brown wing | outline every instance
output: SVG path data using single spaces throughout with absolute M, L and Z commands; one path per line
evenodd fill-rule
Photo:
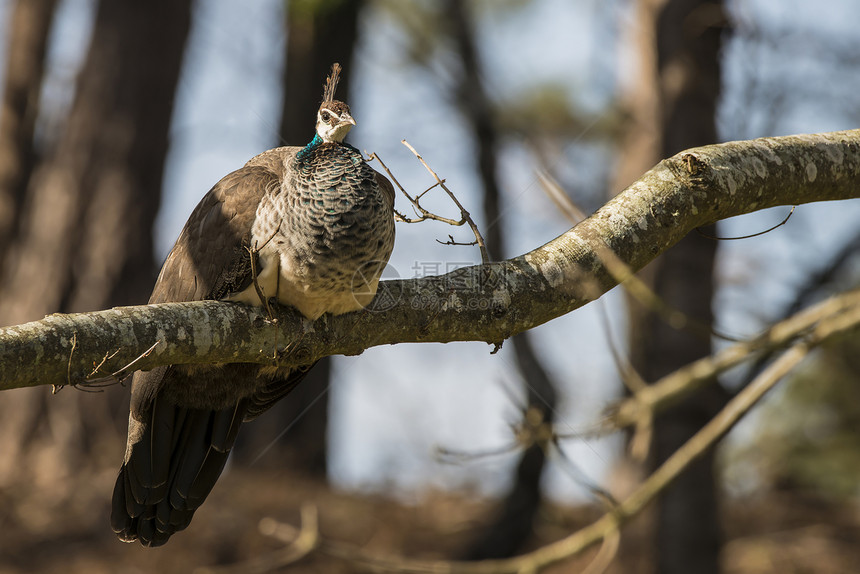
M 268 406 L 268 401 L 282 396 L 304 376 L 300 371 L 267 385 L 259 398 L 240 399 L 227 406 L 212 397 L 256 378 L 259 368 L 251 365 L 232 364 L 192 370 L 173 366 L 135 373 L 133 381 L 127 452 L 114 489 L 111 520 L 115 532 L 124 541 L 138 540 L 145 545 L 161 545 L 177 530 L 185 528 L 214 485 L 225 464 L 240 425 L 250 411 L 255 415 Z M 250 254 L 247 250 L 257 206 L 266 190 L 279 183 L 279 166 L 284 166 L 283 149 L 264 153 L 218 182 L 196 207 L 165 262 L 150 299 L 151 303 L 221 298 L 250 284 L 251 278 Z M 170 398 L 177 396 L 173 388 L 182 388 L 196 408 L 176 405 Z
M 222 298 L 229 293 L 240 290 L 250 284 L 251 278 L 250 254 L 247 250 L 257 206 L 267 189 L 279 185 L 278 175 L 265 166 L 246 166 L 224 177 L 203 198 L 192 213 L 163 266 L 151 296 L 150 303 L 172 302 Z

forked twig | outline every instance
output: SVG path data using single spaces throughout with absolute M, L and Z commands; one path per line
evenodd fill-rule
M 454 239 L 452 235 L 448 234 L 449 240 L 444 242 L 436 238 L 437 243 L 444 245 L 455 246 L 470 246 L 477 245 L 477 240 L 470 242 L 459 242 Z
M 160 341 L 156 342 L 130 362 L 118 370 L 107 375 L 96 378 L 91 378 L 98 374 L 105 363 L 120 353 L 122 349 L 118 349 L 112 353 L 107 353 L 86 377 L 82 383 L 69 383 L 76 389 L 92 392 L 92 389 L 111 385 L 112 384 L 121 383 L 128 375 L 128 370 L 133 370 L 134 365 L 151 354 Z
M 410 203 L 417 216 L 414 218 L 410 218 L 394 209 L 396 220 L 407 223 L 416 223 L 428 220 L 434 220 L 454 226 L 460 226 L 468 224 L 476 238 L 474 242 L 467 243 L 454 241 L 449 234 L 450 241 L 441 243 L 447 245 L 477 245 L 480 251 L 483 264 L 490 261 L 483 237 L 468 211 L 464 207 L 449 188 L 445 184 L 445 180 L 439 177 L 437 173 L 432 169 L 418 152 L 405 140 L 400 141 L 411 151 L 434 178 L 436 182 L 418 195 L 413 196 L 406 191 L 382 160 L 376 153 L 371 153 L 368 159 L 378 161 L 380 165 L 397 187 Z M 420 203 L 421 198 L 436 187 L 441 187 L 460 210 L 461 218 L 457 220 L 441 216 L 426 209 Z
M 461 221 L 468 223 L 476 238 L 477 243 L 481 253 L 483 263 L 488 263 L 490 260 L 483 238 L 477 226 L 472 219 L 469 213 L 445 184 L 445 183 L 427 163 L 424 159 L 415 149 L 415 148 L 404 139 L 400 142 L 407 147 L 416 157 L 434 178 L 439 186 L 444 190 L 459 209 L 461 213 Z
M 112 353 L 105 354 L 101 361 L 93 369 L 85 379 L 86 381 L 90 381 L 90 378 L 99 373 L 100 369 L 107 361 L 111 359 L 119 353 L 121 349 L 118 349 Z M 109 377 L 113 377 L 112 373 Z M 137 360 L 141 357 L 139 357 L 134 360 Z
M 126 372 L 130 370 L 134 370 L 131 368 L 142 359 L 149 356 L 154 349 L 162 342 L 158 340 L 146 350 L 133 360 L 118 370 L 109 375 L 113 378 L 117 379 L 118 381 L 124 378 Z

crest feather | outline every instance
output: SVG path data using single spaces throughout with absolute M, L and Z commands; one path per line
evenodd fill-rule
M 323 102 L 329 102 L 334 100 L 335 92 L 339 81 L 340 73 L 342 69 L 340 63 L 334 63 L 331 68 L 331 71 L 326 80 L 323 97 Z

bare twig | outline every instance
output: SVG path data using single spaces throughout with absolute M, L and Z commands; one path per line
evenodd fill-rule
M 521 408 L 521 418 L 511 425 L 514 441 L 500 447 L 471 452 L 444 447 L 436 447 L 436 454 L 441 462 L 455 464 L 512 453 L 521 450 L 527 449 L 535 445 L 545 448 L 555 437 L 552 426 L 546 419 L 543 410 L 534 406 L 526 408 Z
M 635 393 L 647 387 L 647 383 L 642 376 L 633 366 L 631 362 L 627 359 L 616 345 L 613 335 L 611 324 L 606 307 L 605 300 L 599 300 L 598 305 L 602 326 L 605 333 L 609 349 L 616 367 L 621 375 L 621 379 L 625 386 L 631 393 Z
M 133 371 L 132 367 L 142 359 L 148 356 L 160 343 L 158 340 L 146 350 L 133 360 L 110 375 L 114 379 L 121 380 L 128 371 Z
M 577 206 L 556 179 L 546 171 L 542 170 L 537 173 L 538 180 L 542 189 L 547 196 L 571 224 L 575 225 L 587 217 L 584 211 Z
M 394 211 L 397 220 L 406 223 L 418 223 L 427 220 L 438 221 L 453 226 L 461 226 L 466 223 L 466 219 L 457 220 L 438 215 L 428 210 L 420 205 L 420 199 L 427 193 L 440 185 L 440 182 L 435 183 L 431 186 L 416 196 L 413 196 L 406 191 L 380 157 L 375 153 L 371 153 L 368 159 L 378 161 L 383 169 L 388 175 L 397 187 L 410 203 L 417 216 L 416 218 L 410 218 L 395 210 Z
M 612 329 L 604 301 L 599 301 L 600 315 L 609 348 L 622 381 L 630 394 L 634 396 L 649 386 L 641 375 L 615 345 Z M 636 461 L 644 461 L 647 457 L 652 442 L 653 422 L 652 411 L 643 411 L 641 416 L 635 424 L 634 432 L 628 443 L 628 452 L 631 458 Z
M 159 345 L 160 341 L 157 341 L 146 350 L 124 366 L 116 371 L 109 374 L 109 375 L 93 379 L 91 377 L 97 374 L 105 363 L 121 352 L 121 348 L 111 353 L 105 355 L 99 364 L 94 367 L 83 383 L 77 383 L 76 386 L 81 387 L 86 387 L 109 386 L 109 384 L 121 383 L 129 374 L 135 370 L 132 367 L 141 360 L 145 358 Z M 107 386 L 102 383 L 109 383 Z
M 461 221 L 468 223 L 471 229 L 474 234 L 481 253 L 483 263 L 488 263 L 490 260 L 483 238 L 477 226 L 472 219 L 469 213 L 463 206 L 454 194 L 447 187 L 445 183 L 427 163 L 421 155 L 405 139 L 401 141 L 418 159 L 427 170 L 434 178 L 439 186 L 445 191 L 459 209 L 461 213 Z
M 456 246 L 472 246 L 477 245 L 477 240 L 470 242 L 459 242 L 454 239 L 452 235 L 448 234 L 449 240 L 447 241 L 435 240 L 439 243 L 443 245 Z
M 781 222 L 769 228 L 759 232 L 742 236 L 728 237 L 720 237 L 708 234 L 702 231 L 701 228 L 695 228 L 698 234 L 706 238 L 721 241 L 741 240 L 753 238 L 764 235 L 786 224 L 791 217 L 798 206 L 794 204 L 791 208 L 788 214 Z
M 378 161 L 381 166 L 397 187 L 410 203 L 417 216 L 416 218 L 409 218 L 395 210 L 395 215 L 398 220 L 407 223 L 416 223 L 427 220 L 438 221 L 453 226 L 461 226 L 468 223 L 476 238 L 474 242 L 457 242 L 449 235 L 450 241 L 441 243 L 447 245 L 456 245 L 463 246 L 478 245 L 481 253 L 483 264 L 490 261 L 483 238 L 477 226 L 468 212 L 453 193 L 445 184 L 445 180 L 440 178 L 436 172 L 431 168 L 420 154 L 405 140 L 401 140 L 403 144 L 411 151 L 434 178 L 436 182 L 417 196 L 413 196 L 406 191 L 382 160 L 376 153 L 369 154 L 369 159 Z M 461 218 L 457 220 L 441 216 L 426 209 L 420 203 L 421 197 L 437 187 L 442 188 L 460 210 Z
M 565 471 L 575 483 L 585 487 L 590 493 L 594 497 L 603 504 L 606 509 L 610 510 L 618 506 L 618 502 L 613 495 L 593 482 L 579 467 L 564 450 L 559 439 L 558 435 L 554 435 L 551 443 L 555 448 L 554 452 L 557 454 L 557 462 L 559 462 L 559 468 Z
M 514 441 L 506 445 L 500 447 L 487 449 L 478 451 L 470 451 L 455 449 L 449 447 L 437 446 L 435 449 L 435 457 L 440 463 L 447 464 L 463 464 L 463 463 L 512 453 L 521 449 L 522 445 L 519 441 Z
M 620 531 L 616 529 L 609 532 L 605 535 L 600 549 L 591 562 L 580 574 L 602 574 L 610 565 L 616 556 L 620 545 Z
M 119 353 L 119 349 L 111 353 L 106 353 L 103 357 L 101 361 L 96 365 L 86 379 L 89 379 L 100 372 L 101 367 L 109 360 L 111 359 Z

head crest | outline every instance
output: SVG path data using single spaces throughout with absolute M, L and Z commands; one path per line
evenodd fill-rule
M 339 80 L 340 73 L 342 69 L 340 63 L 334 63 L 332 66 L 331 71 L 326 81 L 324 89 L 323 102 L 327 102 L 334 101 L 334 97 Z

